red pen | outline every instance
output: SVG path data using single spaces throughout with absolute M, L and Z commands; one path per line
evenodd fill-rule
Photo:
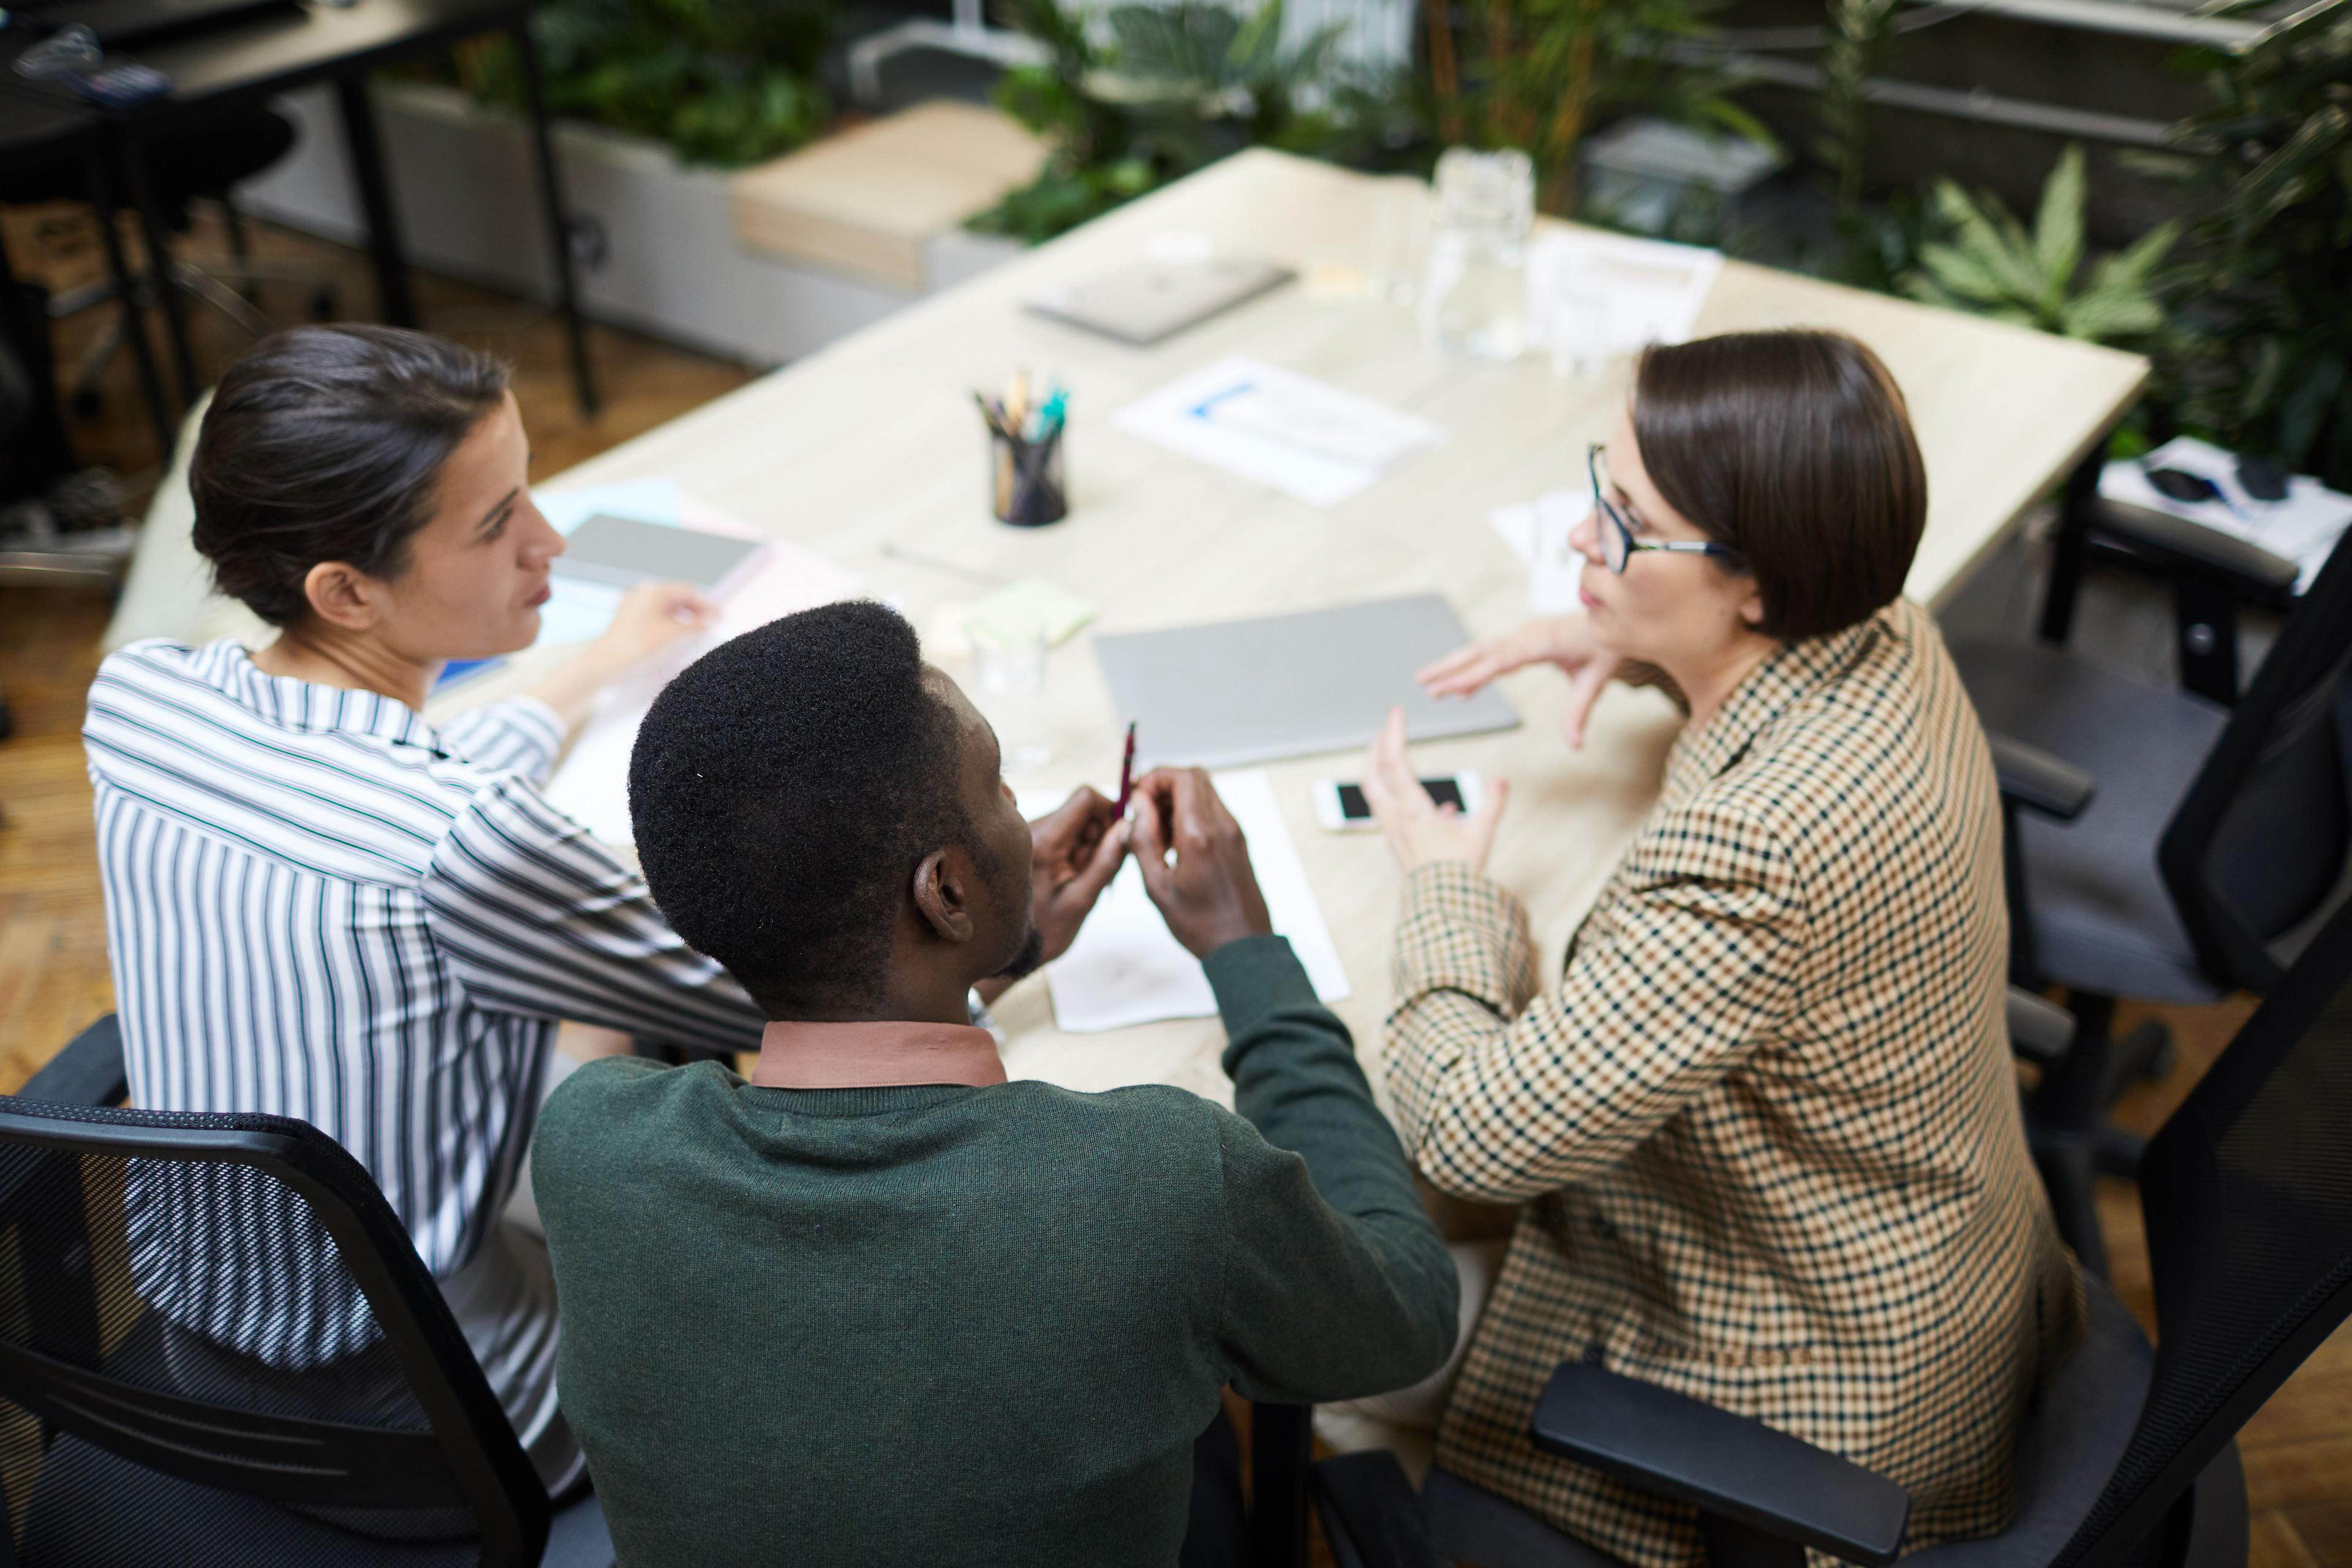
M 1131 721 L 1128 728 L 1115 808 L 1115 816 L 1123 817 L 1129 803 L 1132 785 L 1132 771 L 1136 749 L 1136 723 Z

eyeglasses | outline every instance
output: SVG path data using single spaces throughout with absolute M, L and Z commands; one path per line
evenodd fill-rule
M 1717 556 L 1737 565 L 1745 559 L 1738 551 L 1715 542 L 1664 541 L 1636 541 L 1628 521 L 1609 498 L 1601 464 L 1604 444 L 1595 442 L 1588 447 L 1588 469 L 1595 500 L 1604 521 L 1601 532 L 1603 560 L 1612 573 L 1622 575 L 1633 552 L 1653 552 Z

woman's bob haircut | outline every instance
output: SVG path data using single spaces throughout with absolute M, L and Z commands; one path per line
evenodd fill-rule
M 1878 356 L 1858 341 L 1832 331 L 1793 330 L 1728 334 L 1646 350 L 1638 363 L 1632 402 L 1632 424 L 1643 467 L 1667 503 L 1711 538 L 1739 552 L 1757 584 L 1765 612 L 1759 631 L 1787 642 L 1828 636 L 1860 624 L 1900 595 L 1922 534 L 1927 508 L 1925 468 L 1902 394 Z

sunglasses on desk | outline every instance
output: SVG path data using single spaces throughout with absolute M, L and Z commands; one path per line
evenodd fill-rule
M 1594 442 L 1588 447 L 1588 471 L 1596 502 L 1601 515 L 1601 540 L 1603 560 L 1612 573 L 1622 575 L 1634 553 L 1645 552 L 1717 556 L 1738 567 L 1744 563 L 1744 556 L 1731 547 L 1712 542 L 1637 540 L 1624 514 L 1610 500 L 1604 460 L 1605 444 Z
M 2168 499 L 2189 504 L 2218 500 L 2236 510 L 2231 497 L 2214 481 L 2200 474 L 2171 467 L 2149 467 L 2143 458 L 2143 470 L 2151 486 Z M 2261 457 L 2238 458 L 2234 475 L 2243 493 L 2259 501 L 2276 502 L 2287 498 L 2289 488 L 2288 476 L 2277 463 Z

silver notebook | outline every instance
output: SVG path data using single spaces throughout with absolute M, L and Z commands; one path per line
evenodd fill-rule
M 1096 637 L 1095 646 L 1119 721 L 1137 724 L 1138 768 L 1165 764 L 1222 766 L 1364 748 L 1394 706 L 1403 708 L 1410 737 L 1423 740 L 1509 729 L 1521 721 L 1514 708 L 1491 686 L 1468 700 L 1430 699 L 1413 679 L 1416 670 L 1469 640 L 1457 615 L 1441 595 L 1427 594 L 1276 616 Z
M 1148 346 L 1280 285 L 1296 275 L 1289 268 L 1270 263 L 1234 258 L 1215 258 L 1182 263 L 1141 262 L 1029 300 L 1026 308 L 1033 313 L 1080 326 L 1134 346 Z

